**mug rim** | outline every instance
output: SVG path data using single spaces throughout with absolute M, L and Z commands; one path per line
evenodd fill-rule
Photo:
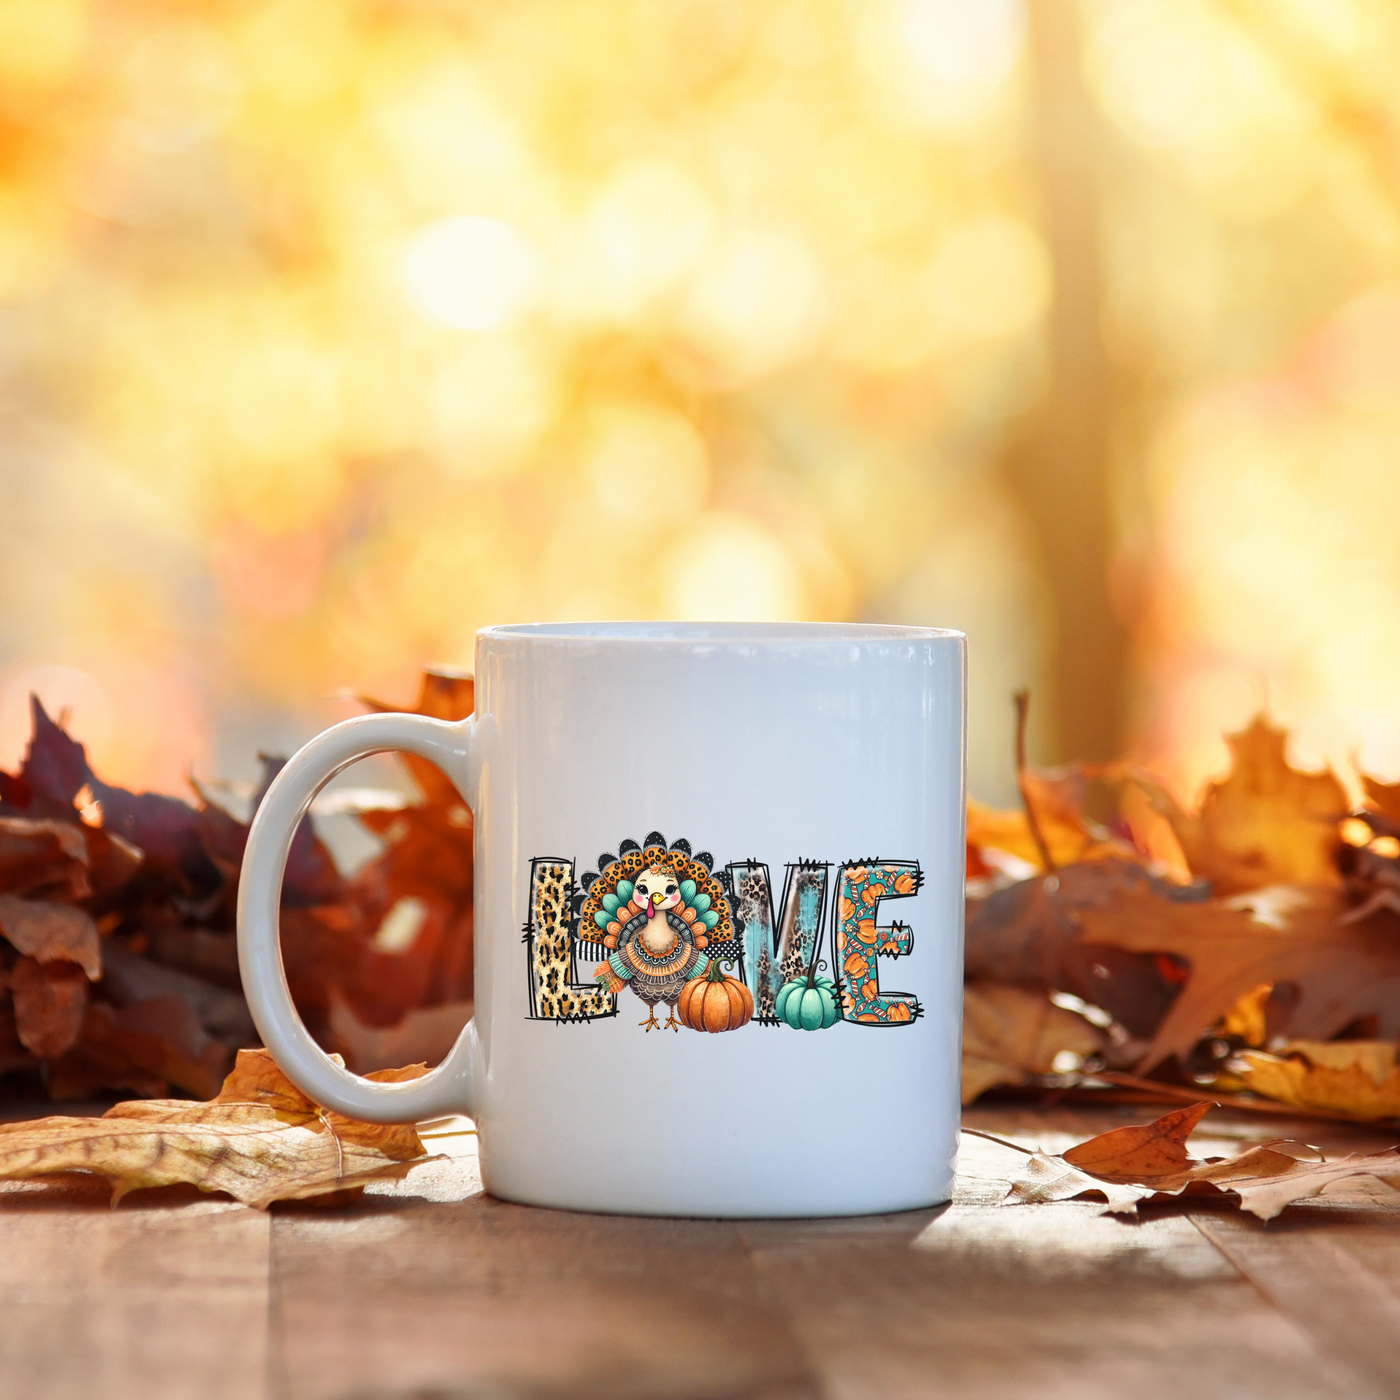
M 848 645 L 866 643 L 915 642 L 939 640 L 966 640 L 961 630 L 893 624 L 815 622 L 728 622 L 631 620 L 500 624 L 479 629 L 478 640 L 551 642 L 564 645 L 609 643 L 624 646 L 749 646 L 757 644 L 794 646 Z

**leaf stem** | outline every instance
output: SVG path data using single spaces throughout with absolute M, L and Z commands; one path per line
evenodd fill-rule
M 1029 1149 L 1018 1144 L 983 1131 L 964 1127 L 959 1130 L 964 1134 L 978 1137 L 1017 1151 L 1029 1156 L 1035 1155 L 1035 1149 Z
M 1026 754 L 1026 736 L 1030 696 L 1028 688 L 1022 688 L 1013 695 L 1017 717 L 1016 734 L 1016 766 L 1018 787 L 1030 832 L 1047 873 L 1055 873 L 1058 869 L 1041 828 L 1026 778 L 1027 763 Z

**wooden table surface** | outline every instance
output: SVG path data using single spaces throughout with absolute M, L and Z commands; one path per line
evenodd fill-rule
M 1400 1196 L 1370 1182 L 1351 1182 L 1267 1225 L 1224 1208 L 1160 1209 L 1138 1223 L 1101 1215 L 1086 1204 L 999 1205 L 1021 1158 L 1009 1149 L 965 1135 L 956 1197 L 948 1207 L 855 1220 L 726 1222 L 593 1216 L 512 1206 L 481 1193 L 472 1137 L 438 1140 L 456 1153 L 346 1207 L 278 1206 L 266 1214 L 190 1191 L 144 1193 L 110 1211 L 100 1184 L 0 1186 L 0 1396 L 37 1400 L 628 1400 L 795 1400 L 799 1397 L 974 1397 L 978 1400 L 1140 1400 L 1168 1396 L 1326 1400 L 1400 1396 Z M 1162 1109 L 977 1107 L 966 1123 L 1053 1152 L 1111 1126 L 1150 1120 Z M 1297 1136 L 1336 1152 L 1370 1150 L 1392 1141 L 1361 1129 L 1213 1113 L 1192 1146 L 1223 1156 L 1265 1136 Z

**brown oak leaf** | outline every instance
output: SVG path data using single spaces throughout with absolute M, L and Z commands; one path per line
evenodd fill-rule
M 1070 993 L 1109 1012 L 1136 1036 L 1151 1036 L 1179 991 L 1181 978 L 1168 960 L 1126 952 L 1099 939 L 1097 948 L 1081 935 L 1088 914 L 1099 909 L 1110 913 L 1133 895 L 1149 896 L 1187 908 L 1199 907 L 1206 896 L 1203 888 L 1177 886 L 1158 879 L 1136 863 L 1112 858 L 1064 867 L 1053 875 L 1021 881 L 967 903 L 965 970 L 968 979 L 1041 987 Z
M 1146 1073 L 1169 1055 L 1184 1053 L 1244 996 L 1264 984 L 1292 984 L 1294 1001 L 1280 1016 L 1289 1034 L 1302 1038 L 1327 1040 L 1361 1017 L 1376 1016 L 1379 1036 L 1400 1036 L 1400 918 L 1384 909 L 1360 921 L 1346 922 L 1347 905 L 1339 888 L 1280 886 L 1205 904 L 1182 904 L 1147 891 L 1131 892 L 1109 907 L 1085 909 L 1080 918 L 1083 941 L 1138 952 L 1169 953 L 1185 959 L 1192 966 L 1188 981 L 1161 1023 L 1137 1072 Z
M 1212 1106 L 1210 1102 L 1201 1102 L 1170 1111 L 1150 1124 L 1127 1126 L 1105 1132 L 1065 1152 L 1062 1156 L 1070 1165 L 1101 1180 L 1118 1184 L 1149 1185 L 1176 1177 L 1192 1164 L 1186 1150 L 1186 1140 Z

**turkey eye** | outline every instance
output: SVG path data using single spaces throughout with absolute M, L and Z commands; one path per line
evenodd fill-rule
M 668 896 L 676 893 L 676 886 L 672 884 L 668 884 L 665 890 L 665 894 Z

